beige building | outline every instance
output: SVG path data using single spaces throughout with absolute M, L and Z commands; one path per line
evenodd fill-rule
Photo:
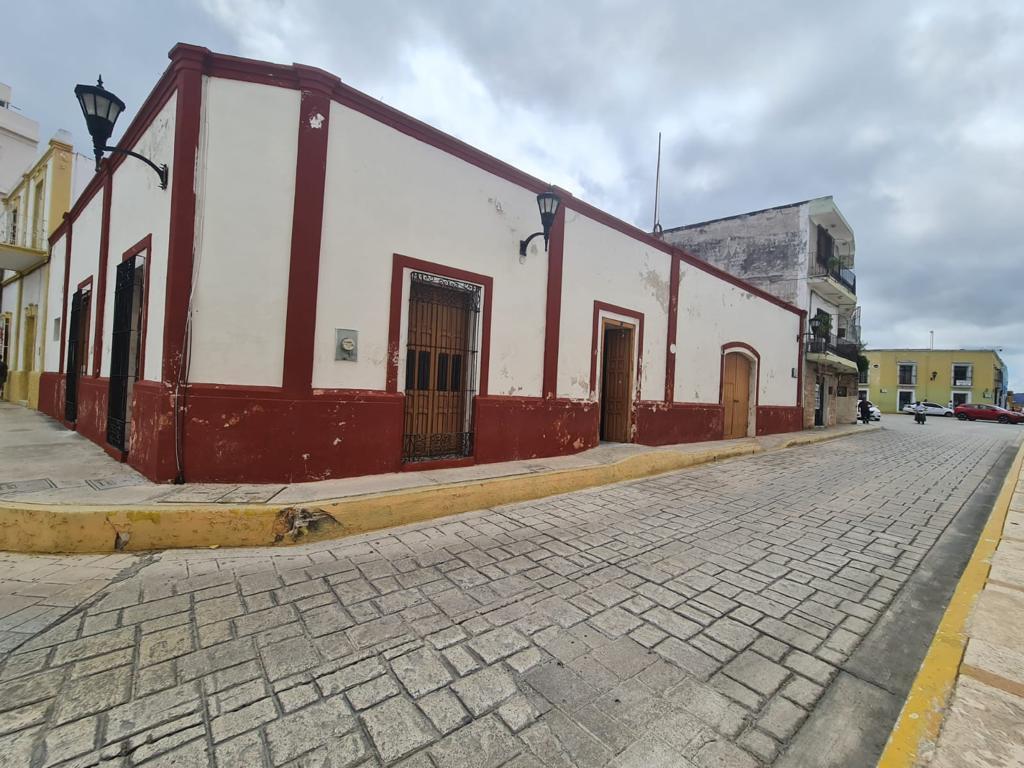
M 42 370 L 47 333 L 44 323 L 48 273 L 48 238 L 61 223 L 72 202 L 74 156 L 70 134 L 61 130 L 48 143 L 41 156 L 33 162 L 36 146 L 33 140 L 28 159 L 17 174 L 11 174 L 6 161 L 24 157 L 27 150 L 26 136 L 38 133 L 38 125 L 19 115 L 9 116 L 9 89 L 0 90 L 0 158 L 4 158 L 1 181 L 13 181 L 0 197 L 0 357 L 6 364 L 8 371 L 3 399 L 38 407 L 39 376 Z M 9 124 L 20 128 L 19 135 L 3 128 Z M 25 128 L 26 122 L 34 126 L 33 130 Z

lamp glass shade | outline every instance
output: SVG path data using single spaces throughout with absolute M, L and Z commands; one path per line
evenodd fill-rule
M 537 199 L 539 211 L 543 219 L 546 215 L 553 217 L 557 211 L 560 204 L 560 198 L 553 192 L 545 192 L 538 194 Z
M 94 146 L 97 150 L 105 146 L 113 131 L 114 125 L 125 106 L 123 101 L 99 85 L 93 86 L 80 84 L 75 87 L 75 94 L 79 101 Z

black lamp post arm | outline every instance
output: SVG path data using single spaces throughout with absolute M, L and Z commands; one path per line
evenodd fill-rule
M 520 241 L 520 248 L 519 250 L 520 256 L 526 256 L 529 243 L 535 238 L 539 236 L 545 236 L 545 252 L 547 249 L 547 238 L 544 232 L 540 231 L 532 234 L 526 239 Z
M 133 151 L 122 149 L 118 147 L 106 146 L 101 149 L 104 151 L 121 154 L 133 157 L 140 160 L 148 165 L 157 173 L 160 178 L 160 189 L 166 189 L 168 181 L 168 167 L 166 164 L 158 165 L 149 159 Z M 97 170 L 99 164 L 97 161 Z

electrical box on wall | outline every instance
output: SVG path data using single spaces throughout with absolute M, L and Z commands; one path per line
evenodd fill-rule
M 336 329 L 335 336 L 335 361 L 357 361 L 358 357 L 358 331 L 350 329 Z

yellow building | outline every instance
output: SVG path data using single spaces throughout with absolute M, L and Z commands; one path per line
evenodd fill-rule
M 877 349 L 864 352 L 870 362 L 867 373 L 860 376 L 859 395 L 868 399 L 883 412 L 894 413 L 900 411 L 904 405 L 921 400 L 943 405 L 975 402 L 1006 406 L 1008 369 L 996 350 L 966 349 Z
M 0 341 L 0 359 L 5 360 L 8 370 L 4 399 L 37 407 L 39 384 L 47 333 L 42 324 L 47 315 L 45 306 L 48 276 L 48 237 L 61 222 L 72 204 L 74 156 L 70 135 L 61 130 L 49 143 L 42 155 L 21 177 L 14 187 L 0 198 Z

